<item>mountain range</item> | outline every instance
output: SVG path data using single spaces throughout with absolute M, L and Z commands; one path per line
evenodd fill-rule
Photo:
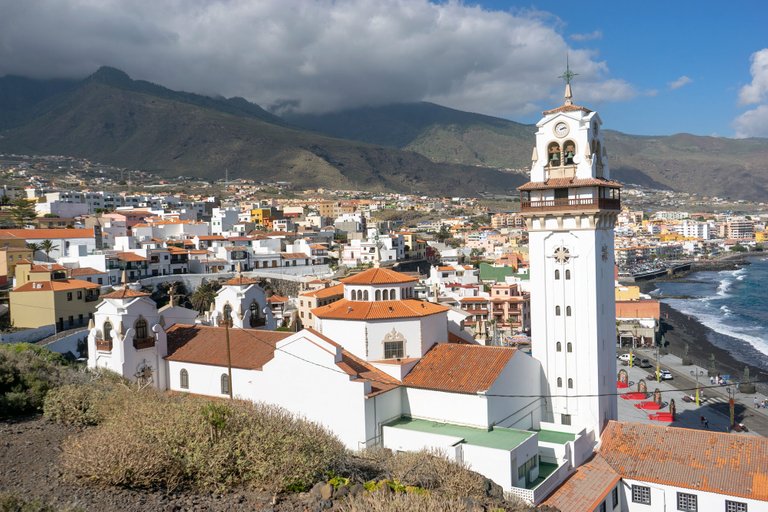
M 285 114 L 279 117 L 244 99 L 215 97 L 175 91 L 144 81 L 134 80 L 120 70 L 104 67 L 83 80 L 41 80 L 12 76 L 0 77 L 0 152 L 72 155 L 123 167 L 145 169 L 164 175 L 195 176 L 212 180 L 223 178 L 226 168 L 231 177 L 245 177 L 261 181 L 288 181 L 299 187 L 321 187 L 471 196 L 482 192 L 509 193 L 526 180 L 536 126 L 456 110 L 425 102 L 368 107 L 324 114 Z M 706 196 L 725 196 L 762 201 L 767 195 L 768 147 L 767 139 L 734 139 L 688 135 L 644 137 L 604 130 L 613 177 L 621 181 L 665 189 L 694 192 Z

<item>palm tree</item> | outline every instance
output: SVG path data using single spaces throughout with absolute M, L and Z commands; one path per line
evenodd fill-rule
M 204 280 L 199 287 L 191 294 L 190 299 L 191 304 L 194 309 L 201 313 L 203 313 L 209 310 L 212 303 L 215 301 L 216 293 L 220 286 L 218 283 L 210 283 Z
M 27 243 L 26 245 L 28 249 L 32 250 L 32 259 L 34 262 L 36 252 L 39 251 L 43 250 L 41 244 L 35 243 Z
M 40 243 L 40 249 L 45 253 L 46 257 L 46 261 L 50 260 L 49 256 L 50 252 L 54 250 L 59 248 L 59 246 L 54 244 L 51 240 L 45 240 Z

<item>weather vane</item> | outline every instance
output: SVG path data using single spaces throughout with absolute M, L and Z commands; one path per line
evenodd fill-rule
M 571 81 L 573 77 L 579 75 L 570 70 L 568 53 L 567 55 L 566 62 L 566 71 L 557 78 L 563 78 L 566 84 L 565 93 L 565 101 L 567 105 L 571 105 L 572 96 L 571 85 Z

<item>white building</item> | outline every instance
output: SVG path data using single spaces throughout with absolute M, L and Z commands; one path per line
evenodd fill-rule
M 608 421 L 617 419 L 615 371 L 614 243 L 613 228 L 620 209 L 620 184 L 611 180 L 601 129 L 602 122 L 597 113 L 572 103 L 570 85 L 567 84 L 564 105 L 545 112 L 537 127 L 530 182 L 521 187 L 521 211 L 528 223 L 531 294 L 531 326 L 534 356 L 544 368 L 544 388 L 551 397 L 545 415 L 547 420 L 563 426 L 578 425 L 586 428 L 596 441 Z

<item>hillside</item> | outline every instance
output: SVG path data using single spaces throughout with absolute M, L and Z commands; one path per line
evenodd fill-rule
M 41 94 L 20 106 L 11 100 L 0 106 L 17 105 L 14 121 L 0 136 L 0 151 L 21 153 L 73 155 L 124 167 L 145 169 L 169 175 L 190 175 L 218 180 L 227 168 L 231 177 L 243 177 L 265 181 L 289 181 L 300 187 L 325 187 L 447 194 L 513 190 L 524 178 L 485 168 L 437 163 L 415 152 L 334 138 L 292 127 L 259 107 L 242 99 L 213 98 L 170 90 L 147 82 L 135 81 L 118 70 L 104 68 L 81 82 L 67 84 L 51 94 Z
M 414 103 L 356 109 L 321 115 L 286 115 L 286 120 L 297 125 L 331 135 L 416 151 L 434 161 L 505 168 L 527 168 L 530 164 L 530 157 L 534 139 L 535 127 L 493 117 L 463 112 L 428 103 Z M 720 196 L 763 201 L 768 196 L 768 139 L 733 139 L 682 134 L 670 136 L 642 137 L 606 130 L 605 137 L 613 176 L 621 181 L 658 188 L 693 192 L 706 196 Z M 609 128 L 611 120 L 603 120 Z

